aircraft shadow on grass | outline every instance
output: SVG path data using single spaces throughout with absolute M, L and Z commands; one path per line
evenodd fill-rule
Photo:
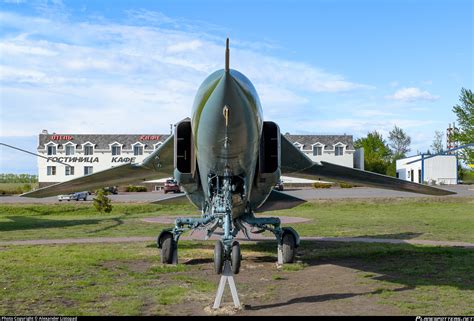
M 385 290 L 379 289 L 374 291 L 359 293 L 333 293 L 318 295 L 301 297 L 293 298 L 284 302 L 266 304 L 262 305 L 249 306 L 245 309 L 250 310 L 261 310 L 280 307 L 300 303 L 315 303 L 328 301 L 335 300 L 345 299 L 357 296 L 361 296 L 381 294 Z M 399 292 L 404 291 L 410 289 L 410 287 L 405 287 L 401 288 L 393 289 L 393 292 Z
M 101 223 L 105 221 L 112 221 L 115 223 L 89 232 L 90 233 L 94 233 L 104 231 L 118 226 L 123 224 L 122 217 L 114 218 L 92 219 L 80 219 L 64 220 L 46 219 L 29 216 L 6 216 L 5 218 L 11 221 L 6 222 L 0 222 L 0 231 L 2 232 L 22 230 L 40 229 L 47 228 L 62 228 L 75 226 L 82 225 L 96 225 Z

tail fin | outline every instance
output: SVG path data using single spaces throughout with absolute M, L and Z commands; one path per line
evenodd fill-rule
M 229 72 L 230 69 L 229 68 L 230 50 L 229 52 L 229 39 L 227 36 L 226 43 L 225 60 L 225 72 Z

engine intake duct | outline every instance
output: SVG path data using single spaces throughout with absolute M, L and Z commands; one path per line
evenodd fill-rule
M 272 173 L 276 171 L 280 166 L 280 133 L 279 128 L 277 124 L 273 122 L 265 121 L 263 124 L 262 136 L 260 144 L 259 167 L 259 173 Z
M 190 121 L 182 121 L 176 125 L 175 134 L 175 168 L 177 168 L 179 172 L 184 173 L 192 173 L 194 170 L 194 152 L 192 136 L 191 123 Z

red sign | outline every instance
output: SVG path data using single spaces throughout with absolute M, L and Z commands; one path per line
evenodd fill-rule
M 160 139 L 160 136 L 158 135 L 141 135 L 139 139 L 139 140 L 143 141 L 158 140 Z
M 52 135 L 51 139 L 54 140 L 73 140 L 73 136 L 69 135 Z

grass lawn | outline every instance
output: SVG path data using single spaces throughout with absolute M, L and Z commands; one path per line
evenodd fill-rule
M 81 244 L 34 246 L 0 246 L 0 314 L 128 314 L 203 314 L 204 308 L 212 303 L 218 280 L 212 269 L 213 242 L 191 242 L 181 241 L 179 251 L 180 262 L 190 262 L 175 266 L 161 266 L 156 245 L 142 242 L 119 244 Z M 328 300 L 328 304 L 354 304 L 352 300 L 362 296 L 376 305 L 405 314 L 474 315 L 474 253 L 473 249 L 431 247 L 425 246 L 379 244 L 308 242 L 303 241 L 298 253 L 299 264 L 285 266 L 282 270 L 275 269 L 276 254 L 275 243 L 242 244 L 244 259 L 238 283 L 242 302 L 273 303 L 287 300 L 285 289 L 294 288 L 297 281 L 304 290 L 306 284 L 317 284 L 318 280 L 324 281 L 325 276 L 317 273 L 318 267 L 326 265 L 340 267 L 355 281 L 344 286 L 343 299 Z M 301 235 L 340 236 L 363 236 L 397 238 L 412 238 L 474 242 L 474 200 L 470 198 L 327 201 L 309 202 L 294 209 L 263 214 L 307 217 L 313 220 L 309 223 L 292 225 Z M 97 237 L 104 236 L 156 236 L 164 225 L 141 222 L 140 218 L 164 215 L 183 215 L 198 214 L 191 205 L 115 204 L 112 213 L 98 214 L 90 203 L 74 204 L 0 204 L 0 240 Z
M 212 304 L 219 278 L 212 271 L 212 242 L 180 242 L 180 262 L 193 261 L 175 266 L 164 266 L 160 264 L 155 245 L 146 243 L 31 246 L 10 246 L 0 247 L 0 294 L 0 315 L 19 315 L 42 314 L 46 315 L 135 314 L 143 315 L 158 314 L 204 314 L 204 307 Z M 373 300 L 376 305 L 389 307 L 403 314 L 414 314 L 473 315 L 474 308 L 474 250 L 451 248 L 422 247 L 407 245 L 367 244 L 358 243 L 345 244 L 314 242 L 303 242 L 298 257 L 303 261 L 292 268 L 277 270 L 274 264 L 276 259 L 275 246 L 269 243 L 243 244 L 242 249 L 244 257 L 242 273 L 238 276 L 238 285 L 242 302 L 278 302 L 292 295 L 288 290 L 281 290 L 298 279 L 307 278 L 306 286 L 326 276 L 313 273 L 321 264 L 349 268 L 357 284 L 347 284 L 347 293 L 362 288 L 371 290 L 367 293 L 356 294 Z M 328 302 L 351 302 L 349 297 Z M 253 262 L 262 262 L 259 269 L 251 268 Z
M 213 291 L 215 285 L 182 273 L 186 271 L 199 270 L 199 266 L 162 266 L 159 262 L 158 252 L 155 245 L 148 246 L 142 242 L 131 244 L 70 245 L 54 246 L 16 246 L 0 248 L 0 292 L 2 296 L 0 303 L 0 315 L 36 314 L 51 315 L 64 314 L 73 315 L 96 314 L 166 314 L 166 306 L 172 303 L 179 303 L 183 298 Z M 186 250 L 184 246 L 180 253 L 184 257 L 191 255 L 199 257 L 198 250 Z M 188 285 L 192 281 L 192 288 Z
M 328 201 L 324 200 L 305 203 L 293 209 L 259 214 L 272 216 L 285 215 L 311 218 L 311 222 L 292 225 L 301 236 L 332 236 L 423 239 L 429 240 L 474 242 L 474 198 L 429 198 L 421 199 L 361 200 Z M 30 239 L 72 238 L 116 236 L 145 236 L 156 237 L 162 228 L 171 226 L 143 222 L 140 218 L 164 215 L 200 215 L 191 205 L 125 204 L 115 204 L 112 212 L 108 214 L 99 214 L 90 203 L 80 204 L 0 204 L 0 241 Z
M 0 205 L 0 240 L 44 239 L 67 238 L 99 237 L 116 236 L 157 236 L 164 225 L 143 222 L 139 218 L 163 215 L 188 215 L 192 213 L 199 215 L 191 205 L 168 205 L 164 206 L 149 204 L 113 204 L 113 211 L 109 213 L 98 213 L 90 202 L 89 203 L 67 204 L 9 204 Z

